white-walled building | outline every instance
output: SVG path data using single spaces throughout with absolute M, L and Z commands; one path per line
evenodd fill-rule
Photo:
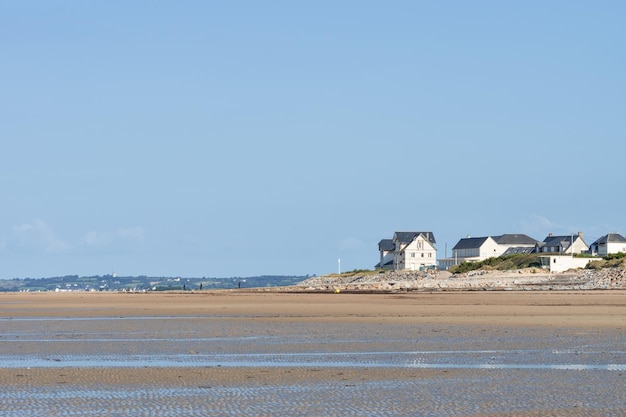
M 570 256 L 558 255 L 549 255 L 547 256 L 539 256 L 542 268 L 549 269 L 551 273 L 556 273 L 563 272 L 568 270 L 585 268 L 590 263 L 598 258 L 588 258 L 582 257 L 582 258 Z
M 452 248 L 452 257 L 438 260 L 439 269 L 446 269 L 464 262 L 474 262 L 483 260 L 492 257 L 496 257 L 510 253 L 529 253 L 534 249 L 537 242 L 536 240 L 524 234 L 505 234 L 496 236 L 472 237 L 463 238 Z
M 375 268 L 381 268 L 399 270 L 419 270 L 427 268 L 432 268 L 437 265 L 436 248 L 436 242 L 433 232 L 395 232 L 392 239 L 384 239 L 379 242 L 380 261 Z
M 602 237 L 597 240 L 590 245 L 590 250 L 592 254 L 598 256 L 602 257 L 607 255 L 621 252 L 626 254 L 626 239 L 621 234 L 617 233 L 610 233 Z
M 487 236 L 483 237 L 469 237 L 458 240 L 460 241 L 452 248 L 452 257 L 455 259 L 460 259 L 463 261 L 479 261 L 491 257 L 497 256 L 503 252 L 499 247 L 497 242 L 491 236 Z
M 551 233 L 541 242 L 537 243 L 535 251 L 538 253 L 565 254 L 578 254 L 586 252 L 589 250 L 589 246 L 584 241 L 582 232 L 578 232 L 578 234 L 555 236 Z

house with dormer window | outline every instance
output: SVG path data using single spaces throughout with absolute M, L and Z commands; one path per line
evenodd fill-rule
M 543 242 L 537 242 L 535 252 L 540 253 L 546 253 L 562 255 L 580 254 L 589 250 L 589 246 L 584 241 L 582 232 L 578 232 L 578 234 L 572 234 L 568 235 L 556 236 L 551 233 L 545 238 Z
M 398 270 L 419 270 L 435 267 L 437 263 L 436 254 L 436 242 L 433 232 L 421 232 L 395 232 L 392 239 L 384 239 L 379 242 L 380 261 L 375 268 L 380 268 Z

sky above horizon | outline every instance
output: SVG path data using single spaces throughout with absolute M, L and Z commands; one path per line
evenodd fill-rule
M 619 1 L 393 1 L 232 1 L 136 1 L 5 1 L 0 4 L 1 139 L 0 279 L 70 275 L 128 275 L 207 277 L 325 274 L 341 270 L 370 269 L 378 262 L 378 242 L 398 231 L 432 231 L 440 259 L 463 237 L 523 233 L 542 241 L 546 235 L 584 232 L 587 244 L 611 231 L 626 234 L 624 181 L 626 84 L 626 3 Z

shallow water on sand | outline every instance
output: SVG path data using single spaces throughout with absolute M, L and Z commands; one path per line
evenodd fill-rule
M 77 382 L 58 385 L 5 386 L 0 392 L 0 416 L 29 415 L 74 416 L 103 415 L 215 415 L 305 415 L 350 416 L 415 415 L 441 416 L 456 415 L 621 415 L 626 408 L 626 337 L 620 330 L 604 329 L 590 330 L 472 326 L 289 322 L 237 317 L 161 317 L 157 318 L 51 319 L 0 320 L 0 367 L 13 369 L 56 368 L 176 367 L 353 368 L 381 369 L 381 378 L 350 383 L 338 381 L 280 382 L 259 386 L 245 382 L 218 385 L 210 384 L 195 387 L 163 386 L 157 381 L 139 386 L 105 383 L 95 388 Z M 453 378 L 404 378 L 393 371 L 402 369 L 439 369 L 456 371 Z
M 310 383 L 290 385 L 237 387 L 160 388 L 121 389 L 117 387 L 104 387 L 97 389 L 85 389 L 78 387 L 62 387 L 38 388 L 24 392 L 4 391 L 1 395 L 0 415 L 56 415 L 60 416 L 113 415 L 119 416 L 138 415 L 178 416 L 185 415 L 210 416 L 243 415 L 329 416 L 416 416 L 522 415 L 526 412 L 533 412 L 537 415 L 596 415 L 600 416 L 623 415 L 624 405 L 623 394 L 609 393 L 594 387 L 623 382 L 612 374 L 592 373 L 565 371 L 555 375 L 534 372 L 522 371 L 518 372 L 495 372 L 487 378 L 468 375 L 449 380 L 419 381 L 376 381 L 353 384 L 329 383 Z M 536 389 L 537 382 L 547 378 L 551 383 L 540 390 Z M 570 388 L 576 385 L 586 386 L 572 395 Z M 613 387 L 613 391 L 623 389 L 622 385 Z

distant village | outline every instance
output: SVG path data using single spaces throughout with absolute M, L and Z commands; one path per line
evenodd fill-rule
M 0 292 L 46 292 L 50 291 L 59 292 L 136 292 L 159 291 L 192 291 L 218 289 L 251 288 L 282 286 L 291 285 L 306 279 L 310 276 L 280 276 L 268 275 L 247 277 L 211 278 L 154 277 L 142 276 L 121 276 L 113 275 L 93 276 L 86 277 L 75 275 L 71 275 L 59 277 L 12 279 L 0 280 Z
M 559 236 L 550 234 L 541 242 L 523 234 L 506 234 L 495 236 L 472 237 L 468 236 L 459 240 L 453 248 L 451 257 L 437 258 L 436 240 L 434 234 L 428 231 L 400 232 L 396 231 L 391 239 L 381 239 L 378 245 L 379 253 L 379 262 L 375 265 L 375 269 L 404 270 L 416 270 L 435 269 L 446 270 L 453 266 L 466 262 L 475 262 L 490 258 L 505 255 L 537 253 L 543 267 L 553 272 L 560 272 L 576 268 L 584 268 L 590 261 L 615 253 L 626 253 L 626 239 L 620 233 L 608 233 L 589 245 L 585 242 L 583 233 Z

